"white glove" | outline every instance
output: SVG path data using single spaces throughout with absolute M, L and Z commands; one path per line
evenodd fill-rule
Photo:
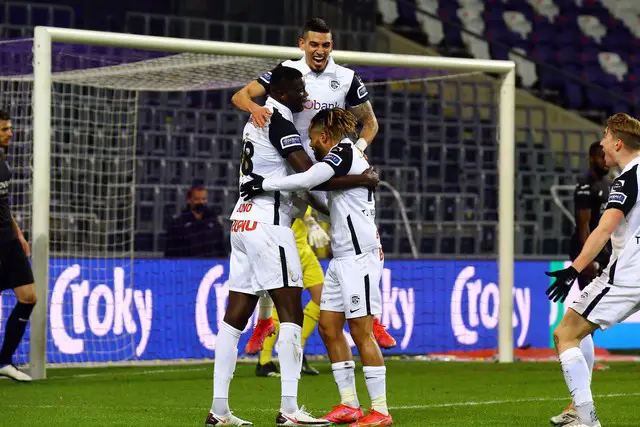
M 311 246 L 317 248 L 321 248 L 326 246 L 330 241 L 328 234 L 323 230 L 313 217 L 308 216 L 303 219 L 308 230 L 308 240 Z
M 365 149 L 368 147 L 368 143 L 367 142 L 364 138 L 359 138 L 355 144 L 356 148 L 357 148 L 362 152 L 364 153 Z

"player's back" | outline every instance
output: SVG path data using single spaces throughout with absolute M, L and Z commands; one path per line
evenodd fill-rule
M 333 191 L 329 193 L 329 201 L 331 225 L 331 247 L 335 258 L 360 254 L 380 247 L 379 235 L 375 223 L 375 200 L 372 192 L 362 186 L 346 190 Z M 323 161 L 331 165 L 335 171 L 335 176 L 352 175 L 360 174 L 370 166 L 364 156 L 349 139 L 345 139 L 338 144 L 324 157 Z
M 640 199 L 639 195 L 640 181 L 640 157 L 637 157 L 626 166 L 622 172 L 613 182 L 606 209 L 616 208 L 622 211 L 626 217 L 617 225 L 611 236 L 611 240 L 613 252 L 606 272 L 610 279 L 610 283 L 616 283 L 634 285 L 640 284 L 640 238 L 636 237 L 640 235 Z
M 292 121 L 292 113 L 287 107 L 269 97 L 264 105 L 273 111 L 268 125 L 262 128 L 257 128 L 250 118 L 243 131 L 243 150 L 240 168 L 240 184 L 244 183 L 248 176 L 253 173 L 266 177 L 284 177 L 292 172 L 285 157 L 291 152 L 302 149 L 301 139 Z M 290 226 L 293 215 L 293 204 L 291 192 L 281 191 L 271 191 L 258 196 L 247 202 L 239 198 L 231 216 L 231 220 L 249 220 L 276 225 Z

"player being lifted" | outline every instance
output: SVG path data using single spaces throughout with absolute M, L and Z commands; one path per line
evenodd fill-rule
M 309 97 L 302 112 L 294 114 L 294 123 L 301 136 L 305 150 L 313 158 L 309 143 L 308 128 L 312 117 L 321 109 L 348 106 L 350 110 L 363 124 L 356 146 L 362 153 L 373 140 L 378 130 L 378 124 L 370 102 L 367 90 L 360 78 L 353 70 L 336 64 L 330 56 L 333 49 L 333 41 L 330 29 L 323 19 L 313 18 L 305 24 L 298 46 L 305 52 L 301 59 L 284 61 L 281 65 L 296 68 L 303 74 Z M 303 234 L 307 227 L 298 220 L 293 226 L 299 243 L 298 248 L 302 262 L 304 287 L 311 292 L 311 300 L 304 309 L 303 342 L 311 335 L 318 321 L 321 290 L 324 278 L 317 258 L 307 243 Z M 245 350 L 247 354 L 254 354 L 264 347 L 256 371 L 260 375 L 268 375 L 276 372 L 275 366 L 271 361 L 271 354 L 275 339 L 275 335 L 265 342 L 266 337 L 277 332 L 277 323 L 271 318 L 277 319 L 277 310 L 272 310 L 273 304 L 269 298 L 260 299 L 258 321 L 251 338 Z M 269 91 L 271 72 L 267 72 L 234 94 L 232 101 L 236 107 L 251 114 L 255 125 L 259 127 L 265 126 L 271 114 L 270 110 L 257 104 L 251 99 L 264 95 Z M 382 348 L 393 348 L 397 344 L 379 321 L 374 319 L 374 333 L 378 342 Z M 320 228 L 314 226 L 310 220 L 310 234 L 318 235 Z M 307 369 L 305 364 L 305 371 L 313 374 L 312 368 Z
M 301 300 L 302 272 L 291 225 L 293 213 L 293 201 L 291 192 L 272 191 L 256 198 L 249 203 L 238 200 L 231 217 L 233 223 L 230 238 L 231 245 L 228 307 L 216 341 L 214 373 L 213 403 L 205 425 L 252 425 L 231 414 L 228 403 L 229 386 L 235 369 L 239 338 L 257 304 L 259 294 L 269 293 L 273 299 L 280 316 L 281 324 L 279 340 L 280 349 L 282 400 L 276 423 L 280 426 L 311 425 L 328 425 L 327 421 L 314 418 L 298 407 L 297 394 L 302 359 L 301 332 L 303 313 Z M 302 147 L 301 139 L 292 122 L 293 113 L 301 111 L 307 95 L 301 73 L 291 67 L 279 67 L 273 71 L 269 97 L 265 103 L 272 113 L 269 126 L 256 128 L 250 118 L 243 132 L 243 152 L 240 171 L 242 183 L 247 175 L 256 173 L 271 177 L 286 177 L 290 167 L 299 172 L 307 170 L 313 164 Z M 341 188 L 366 185 L 375 189 L 377 175 L 364 174 L 335 180 L 329 184 Z
M 375 221 L 375 202 L 372 192 L 361 187 L 349 190 L 335 191 L 328 194 L 331 228 L 331 248 L 334 256 L 329 265 L 322 294 L 319 331 L 326 345 L 334 376 L 342 402 L 323 418 L 334 423 L 352 423 L 351 427 L 387 426 L 393 423 L 386 402 L 386 370 L 383 357 L 373 335 L 374 315 L 381 313 L 381 298 L 379 286 L 383 270 L 383 254 Z M 320 111 L 311 121 L 309 130 L 312 149 L 318 162 L 307 171 L 285 177 L 279 176 L 263 177 L 253 173 L 253 180 L 241 185 L 241 196 L 250 199 L 266 191 L 288 191 L 312 189 L 335 176 L 359 174 L 370 166 L 364 156 L 347 137 L 356 131 L 356 118 L 346 110 L 337 107 Z M 354 372 L 355 366 L 349 345 L 343 333 L 345 318 L 362 360 L 364 376 L 372 403 L 370 413 L 364 416 L 357 397 Z
M 573 282 L 593 261 L 611 238 L 612 253 L 609 263 L 600 276 L 596 277 L 583 291 L 578 299 L 572 303 L 554 333 L 554 339 L 565 380 L 573 398 L 578 419 L 566 425 L 578 427 L 601 426 L 596 414 L 591 388 L 591 373 L 580 345 L 581 341 L 597 329 L 607 329 L 622 321 L 640 309 L 640 245 L 636 236 L 640 235 L 640 198 L 638 192 L 640 184 L 640 121 L 621 112 L 608 119 L 607 124 L 601 143 L 607 167 L 620 167 L 623 171 L 613 182 L 606 207 L 597 226 L 588 237 L 580 253 L 569 268 L 546 274 L 556 279 L 547 291 L 550 299 L 564 301 L 570 290 Z
M 572 261 L 578 257 L 589 235 L 597 226 L 608 199 L 610 182 L 607 176 L 609 169 L 605 162 L 603 150 L 599 142 L 593 142 L 589 148 L 589 168 L 586 174 L 578 178 L 578 182 L 574 191 L 574 207 L 576 228 L 571 240 L 569 256 Z M 577 278 L 578 285 L 581 292 L 592 281 L 607 264 L 610 256 L 610 246 L 609 242 L 592 263 L 588 264 Z M 594 345 L 592 335 L 588 334 L 580 343 L 580 347 L 589 368 L 589 373 L 593 370 L 595 359 Z M 573 402 L 568 408 L 558 415 L 551 417 L 550 421 L 553 425 L 562 426 L 570 423 L 578 418 Z
M 0 292 L 8 289 L 12 289 L 18 300 L 6 323 L 4 338 L 0 353 L 0 376 L 5 376 L 17 381 L 32 381 L 31 377 L 17 369 L 13 364 L 13 356 L 23 336 L 32 311 L 36 303 L 36 297 L 33 274 L 29 260 L 29 246 L 17 223 L 11 214 L 9 203 L 9 186 L 11 178 L 11 172 L 5 160 L 4 152 L 8 147 L 13 136 L 10 115 L 7 111 L 0 110 Z

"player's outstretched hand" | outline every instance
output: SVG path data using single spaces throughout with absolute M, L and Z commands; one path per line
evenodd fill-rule
M 240 186 L 240 194 L 243 200 L 247 201 L 260 194 L 264 193 L 263 185 L 264 178 L 259 175 L 251 173 L 249 176 L 253 179 L 246 182 Z
M 547 276 L 556 278 L 555 280 L 547 290 L 546 294 L 551 301 L 555 302 L 559 301 L 564 302 L 569 292 L 574 281 L 578 276 L 579 274 L 576 269 L 571 266 L 566 269 L 550 272 L 544 272 Z
M 272 113 L 268 108 L 264 107 L 257 107 L 251 111 L 252 119 L 254 125 L 259 128 L 265 127 L 269 121 Z
M 367 182 L 366 186 L 369 190 L 374 191 L 377 187 L 380 181 L 380 178 L 378 174 L 374 169 L 373 167 L 369 167 L 369 168 L 365 170 L 362 174 L 365 178 Z

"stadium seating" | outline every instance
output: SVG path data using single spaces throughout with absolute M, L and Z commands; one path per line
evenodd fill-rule
M 482 113 L 477 99 L 463 101 L 460 92 L 479 89 L 482 83 L 462 83 L 454 80 L 430 83 L 429 88 L 454 89 L 457 98 L 452 101 L 434 98 L 425 86 L 378 85 L 369 88 L 381 128 L 369 154 L 383 178 L 399 192 L 416 246 L 422 255 L 459 254 L 493 254 L 497 249 L 497 173 L 496 113 L 493 107 Z M 432 16 L 412 20 L 411 0 L 398 11 L 391 0 L 379 0 L 380 9 L 403 25 L 424 25 L 430 42 L 464 47 L 481 57 L 515 58 L 522 83 L 529 88 L 538 85 L 567 93 L 571 108 L 580 108 L 587 103 L 605 109 L 625 105 L 623 100 L 614 100 L 604 92 L 586 90 L 578 81 L 535 64 L 509 51 L 512 46 L 533 59 L 558 65 L 590 81 L 623 88 L 631 96 L 639 96 L 640 58 L 631 47 L 602 50 L 597 43 L 609 46 L 631 34 L 627 28 L 611 30 L 608 23 L 635 7 L 634 1 L 613 7 L 605 2 L 590 14 L 557 1 L 518 2 L 517 7 L 492 0 L 489 7 L 479 0 L 414 0 L 416 6 L 486 36 L 486 40 L 478 40 Z M 196 178 L 206 180 L 210 201 L 226 217 L 237 197 L 237 172 L 241 130 L 248 116 L 229 107 L 232 89 L 213 92 L 142 93 L 140 100 L 137 158 L 136 251 L 157 254 L 164 250 L 164 232 L 168 219 L 183 207 L 186 187 Z M 553 205 L 549 189 L 553 184 L 571 184 L 576 174 L 583 173 L 583 153 L 575 150 L 600 137 L 596 132 L 565 130 L 552 131 L 534 124 L 533 116 L 545 113 L 529 108 L 521 114 L 526 118 L 517 130 L 516 181 L 516 253 L 532 255 L 564 253 L 566 221 Z M 121 17 L 123 29 L 133 33 L 285 45 L 296 44 L 300 26 L 245 23 L 144 12 L 128 12 Z M 31 35 L 32 26 L 43 22 L 39 14 L 44 10 L 49 23 L 60 26 L 75 26 L 75 11 L 65 6 L 43 6 L 33 7 L 13 3 L 0 9 L 0 34 L 4 37 Z M 411 253 L 401 209 L 392 194 L 384 188 L 377 193 L 380 235 L 390 257 L 408 257 Z M 363 32 L 366 22 L 347 22 L 334 33 L 341 49 L 372 50 L 374 33 Z M 566 155 L 558 157 L 551 151 L 551 140 L 558 141 Z M 552 38 L 556 24 L 566 27 L 560 38 Z M 499 40 L 503 45 L 492 44 L 490 40 Z

